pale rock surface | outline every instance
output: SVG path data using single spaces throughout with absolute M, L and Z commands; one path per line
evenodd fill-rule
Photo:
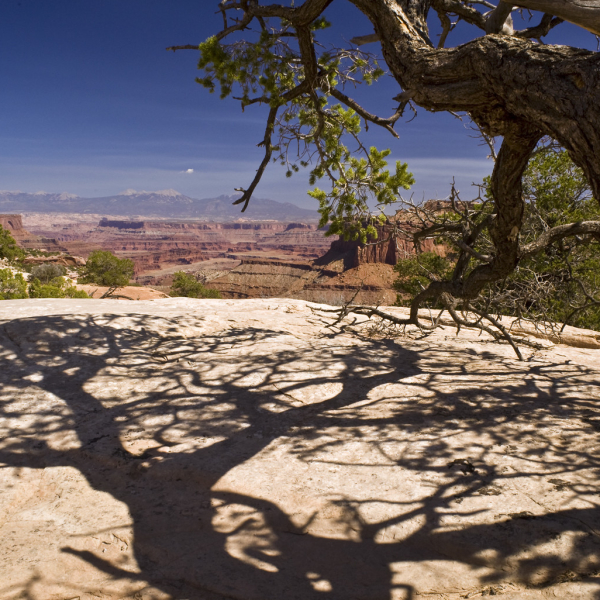
M 151 300 L 169 298 L 169 296 L 165 293 L 147 286 L 124 286 L 116 289 L 113 294 L 122 296 L 126 299 L 133 300 Z M 75 288 L 85 291 L 91 298 L 100 299 L 110 288 L 106 286 L 102 286 L 94 284 L 77 284 Z
M 600 599 L 600 350 L 547 344 L 541 350 L 524 350 L 527 361 L 517 362 L 511 349 L 470 331 L 446 327 L 426 336 L 413 328 L 382 338 L 371 324 L 337 333 L 325 326 L 332 321 L 301 300 L 202 300 L 180 298 L 151 301 L 51 299 L 0 302 L 0 598 L 4 600 L 170 600 L 312 600 L 453 600 L 494 595 L 504 600 Z

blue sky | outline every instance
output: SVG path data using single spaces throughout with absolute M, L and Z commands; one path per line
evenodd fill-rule
M 200 42 L 218 30 L 222 23 L 213 0 L 2 0 L 0 8 L 0 190 L 69 192 L 87 196 L 113 195 L 127 188 L 151 190 L 173 188 L 192 197 L 210 197 L 233 193 L 233 188 L 248 185 L 262 156 L 256 145 L 264 133 L 264 108 L 250 107 L 243 114 L 236 100 L 221 101 L 195 83 L 197 55 L 194 51 L 165 52 L 167 46 Z M 392 148 L 392 159 L 406 160 L 417 181 L 412 191 L 417 199 L 446 196 L 453 176 L 467 197 L 471 182 L 478 181 L 492 169 L 485 149 L 464 124 L 448 114 L 432 114 L 420 109 L 416 119 L 397 123 L 398 141 L 382 130 L 371 128 L 366 143 Z M 255 194 L 313 209 L 315 201 L 307 196 L 308 178 L 305 172 L 286 179 L 283 168 L 272 164 Z M 368 22 L 344 0 L 335 0 L 327 14 L 335 27 L 327 32 L 328 42 L 343 43 L 343 39 L 372 32 Z M 351 93 L 375 113 L 392 114 L 399 87 L 389 76 L 368 90 Z M 547 40 L 597 49 L 594 37 L 574 27 L 562 25 Z M 450 42 L 459 43 L 469 35 L 460 27 Z

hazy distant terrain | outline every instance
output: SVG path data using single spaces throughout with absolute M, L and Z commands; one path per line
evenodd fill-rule
M 94 198 L 86 198 L 66 193 L 27 193 L 16 191 L 0 191 L 0 213 L 36 212 L 41 213 L 88 213 L 161 218 L 183 218 L 204 219 L 214 221 L 230 221 L 242 218 L 252 220 L 305 221 L 317 221 L 320 215 L 315 211 L 301 208 L 291 203 L 283 203 L 267 199 L 253 198 L 245 213 L 241 213 L 240 207 L 232 204 L 236 197 L 223 195 L 217 198 L 197 199 L 186 196 L 174 190 L 163 190 L 154 192 L 127 190 L 117 195 Z

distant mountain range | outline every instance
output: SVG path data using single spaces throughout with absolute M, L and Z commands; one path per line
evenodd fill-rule
M 44 192 L 28 193 L 17 191 L 0 191 L 0 213 L 19 213 L 26 212 L 49 213 L 87 213 L 113 215 L 122 215 L 128 217 L 198 219 L 217 221 L 232 221 L 240 219 L 290 221 L 317 221 L 320 215 L 315 211 L 301 208 L 293 204 L 258 198 L 252 198 L 245 213 L 241 213 L 240 206 L 232 204 L 236 197 L 223 195 L 216 198 L 196 199 L 184 195 L 172 189 L 152 192 L 129 189 L 114 196 L 91 198 L 86 198 L 66 193 L 48 193 Z

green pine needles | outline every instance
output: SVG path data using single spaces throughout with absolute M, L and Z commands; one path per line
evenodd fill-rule
M 264 27 L 257 35 L 256 41 L 239 40 L 224 45 L 215 35 L 199 45 L 200 55 L 198 67 L 204 74 L 195 80 L 212 93 L 218 89 L 222 100 L 237 91 L 235 98 L 241 102 L 242 110 L 255 103 L 269 106 L 264 140 L 258 145 L 265 147 L 265 159 L 249 189 L 238 188 L 243 194 L 244 210 L 268 162 L 278 162 L 286 168 L 286 176 L 290 177 L 301 168 L 310 167 L 310 186 L 322 180 L 329 184 L 327 190 L 316 187 L 307 193 L 319 202 L 320 226 L 330 225 L 326 235 L 340 235 L 346 239 L 373 240 L 377 238 L 376 225 L 386 222 L 385 208 L 398 201 L 401 189 L 409 189 L 415 181 L 406 164 L 397 160 L 394 170 L 388 170 L 386 158 L 392 153 L 389 149 L 366 148 L 359 138 L 364 124 L 373 123 L 383 126 L 395 135 L 393 125 L 400 115 L 401 111 L 389 119 L 382 119 L 368 113 L 342 91 L 346 85 L 374 84 L 384 73 L 376 56 L 357 49 L 331 49 L 315 44 L 322 52 L 307 59 L 302 40 L 303 36 L 312 43 L 316 33 L 330 25 L 323 17 L 313 22 L 307 31 L 298 31 L 282 19 L 277 26 Z

